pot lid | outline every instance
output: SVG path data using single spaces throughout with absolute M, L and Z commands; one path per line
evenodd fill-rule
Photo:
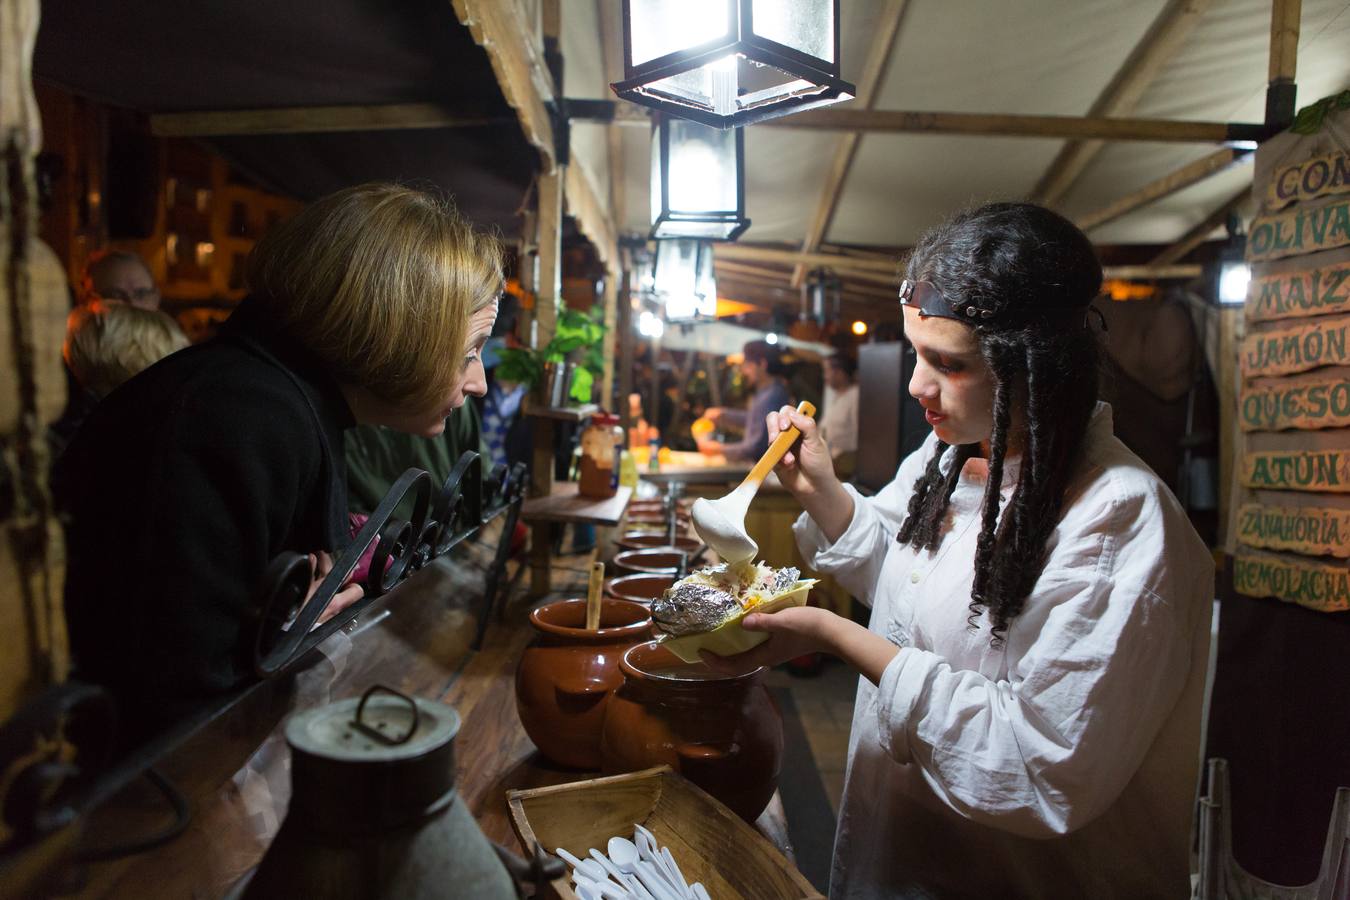
M 460 728 L 461 718 L 453 707 L 408 696 L 381 685 L 374 685 L 361 697 L 339 701 L 295 715 L 286 725 L 286 738 L 292 748 L 317 756 L 340 762 L 388 762 L 415 758 L 443 747 L 453 739 Z

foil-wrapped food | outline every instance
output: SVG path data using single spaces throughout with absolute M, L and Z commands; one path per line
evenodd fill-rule
M 703 648 L 719 655 L 731 655 L 750 649 L 767 639 L 766 633 L 745 631 L 740 625 L 741 619 L 750 611 L 771 612 L 790 606 L 804 605 L 814 580 L 802 580 L 798 569 L 792 567 L 774 568 L 762 562 L 731 565 L 723 564 L 698 570 L 673 585 L 651 604 L 653 621 L 667 647 L 687 663 L 699 661 L 698 651 Z

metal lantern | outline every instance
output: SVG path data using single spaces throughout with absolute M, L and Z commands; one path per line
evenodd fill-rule
M 723 131 L 689 120 L 661 116 L 653 129 L 651 167 L 652 239 L 694 238 L 708 240 L 734 240 L 749 227 L 750 221 L 745 217 L 744 148 L 743 132 L 739 129 Z
M 619 97 L 719 128 L 736 127 L 853 98 L 856 88 L 839 77 L 839 0 L 623 0 L 625 80 L 611 86 Z
M 659 242 L 654 263 L 654 295 L 663 307 L 666 321 L 673 323 L 715 319 L 717 298 L 711 246 L 707 242 L 684 239 Z
M 810 271 L 802 288 L 802 307 L 800 315 L 801 320 L 812 320 L 818 325 L 823 326 L 827 321 L 838 320 L 840 315 L 842 286 L 841 280 L 830 269 L 818 268 Z

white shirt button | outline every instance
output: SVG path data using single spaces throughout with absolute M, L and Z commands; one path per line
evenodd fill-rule
M 917 571 L 911 572 L 911 582 L 916 584 L 920 582 L 921 578 L 921 574 Z

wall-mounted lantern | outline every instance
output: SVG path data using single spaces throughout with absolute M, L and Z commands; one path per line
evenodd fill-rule
M 625 81 L 611 85 L 618 97 L 719 128 L 736 127 L 853 98 L 857 88 L 840 78 L 839 0 L 623 0 Z
M 659 116 L 653 130 L 651 169 L 652 240 L 687 238 L 728 241 L 738 238 L 751 224 L 745 215 L 744 150 L 743 132 L 739 129 L 723 131 L 690 120 Z

